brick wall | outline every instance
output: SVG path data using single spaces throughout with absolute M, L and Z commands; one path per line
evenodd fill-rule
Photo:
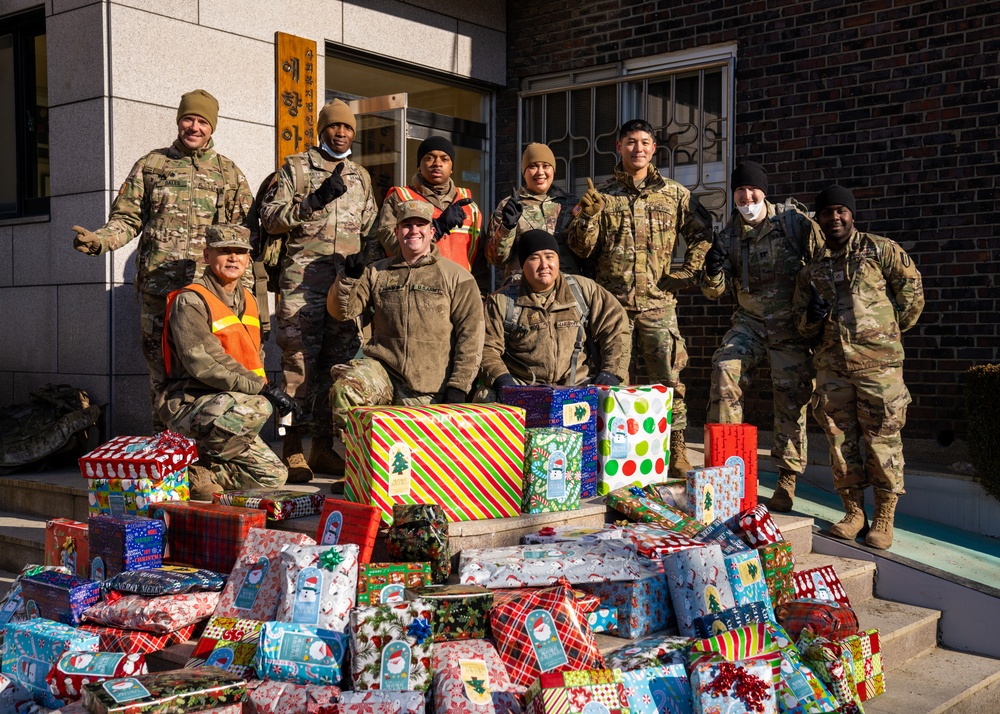
M 603 0 L 575 5 L 555 0 L 511 1 L 508 6 L 508 88 L 498 98 L 498 185 L 509 185 L 518 169 L 516 94 L 523 78 L 724 43 L 737 43 L 734 157 L 758 159 L 768 168 L 772 199 L 793 195 L 808 204 L 823 187 L 838 182 L 856 190 L 859 229 L 894 238 L 909 251 L 923 274 L 927 305 L 918 325 L 905 335 L 907 381 L 913 397 L 906 433 L 909 438 L 964 436 L 963 373 L 970 365 L 1000 360 L 1000 236 L 995 235 L 1000 218 L 996 200 L 1000 170 L 998 55 L 1000 32 L 996 4 L 963 0 L 871 0 L 855 4 L 831 0 L 771 1 L 692 0 L 686 3 Z M 679 316 L 692 358 L 685 375 L 692 425 L 703 423 L 711 355 L 728 325 L 733 303 L 712 304 L 693 292 L 680 298 Z M 747 404 L 747 418 L 765 428 L 770 422 L 767 372 L 758 373 Z

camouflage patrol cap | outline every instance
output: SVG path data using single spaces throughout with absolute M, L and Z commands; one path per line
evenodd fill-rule
M 398 224 L 410 218 L 419 218 L 427 222 L 432 221 L 434 208 L 432 204 L 426 201 L 412 200 L 403 202 L 399 205 L 396 211 L 396 219 Z
M 250 240 L 250 232 L 246 227 L 238 225 L 211 225 L 206 230 L 206 248 L 241 248 L 249 252 L 251 248 Z

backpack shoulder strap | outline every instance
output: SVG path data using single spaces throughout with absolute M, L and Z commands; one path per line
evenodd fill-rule
M 505 339 L 514 333 L 518 326 L 518 320 L 523 309 L 516 304 L 517 296 L 519 292 L 519 282 L 514 281 L 500 293 L 506 298 L 505 314 L 503 323 Z
M 305 166 L 306 158 L 304 154 L 296 154 L 286 157 L 292 169 L 293 192 L 297 195 L 305 193 L 307 185 L 305 174 Z
M 586 326 L 588 325 L 590 312 L 589 306 L 583 298 L 582 291 L 578 282 L 573 275 L 565 274 L 565 279 L 570 288 L 578 307 L 581 317 L 576 340 L 571 358 L 570 375 L 570 383 L 576 385 L 576 374 L 580 355 L 583 351 L 586 341 Z

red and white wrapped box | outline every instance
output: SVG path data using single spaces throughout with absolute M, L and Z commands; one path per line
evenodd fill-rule
M 783 536 L 771 517 L 766 505 L 760 503 L 751 509 L 740 513 L 739 524 L 744 534 L 746 541 L 754 548 L 783 540 Z
M 249 714 L 334 714 L 340 710 L 336 708 L 341 692 L 340 688 L 332 685 L 321 685 L 286 683 L 273 680 L 249 680 L 247 684 L 248 695 L 245 703 L 245 711 Z
M 89 577 L 89 535 L 88 524 L 64 518 L 54 518 L 46 522 L 45 559 L 44 566 L 62 566 L 68 568 L 70 572 L 83 577 Z
M 375 689 L 371 690 L 342 692 L 339 700 L 337 714 L 349 714 L 355 712 L 362 714 L 379 714 L 384 711 L 388 714 L 424 714 L 426 707 L 425 698 L 423 692 L 409 691 L 395 691 Z M 437 710 L 441 711 L 453 711 L 451 710 Z
M 150 598 L 136 595 L 128 595 L 98 604 L 87 609 L 83 615 L 84 621 L 123 628 L 140 630 L 161 634 L 173 632 L 209 617 L 216 608 L 221 593 L 215 592 L 198 592 L 175 595 L 169 595 Z
M 122 652 L 128 654 L 147 654 L 160 651 L 171 645 L 187 642 L 192 638 L 197 625 L 192 624 L 170 633 L 162 634 L 156 634 L 139 630 L 126 629 L 102 625 L 84 624 L 77 629 L 98 635 L 99 639 L 99 650 L 103 652 Z
M 261 489 L 227 491 L 213 494 L 213 503 L 265 511 L 268 521 L 279 521 L 316 515 L 321 512 L 325 498 L 322 494 L 296 491 L 287 489 Z
M 81 698 L 83 685 L 88 683 L 148 673 L 144 655 L 102 652 L 66 652 L 55 664 L 46 676 L 51 693 L 63 700 L 71 701 Z
M 668 554 L 692 548 L 703 547 L 705 544 L 682 534 L 657 528 L 644 524 L 633 524 L 623 529 L 627 535 L 635 545 L 639 556 L 651 559 L 659 559 Z
M 705 467 L 728 466 L 736 465 L 742 467 L 743 476 L 739 493 L 740 499 L 738 509 L 740 513 L 753 508 L 758 502 L 758 485 L 757 428 L 749 424 L 706 424 L 704 431 L 704 445 Z
M 502 659 L 492 644 L 486 640 L 474 639 L 436 643 L 433 654 L 433 670 L 434 712 L 475 712 L 479 714 L 520 714 L 522 688 L 515 688 L 508 675 Z
M 803 571 L 793 571 L 793 579 L 796 599 L 830 600 L 851 608 L 851 604 L 844 588 L 832 565 L 827 565 Z
M 197 449 L 193 440 L 171 431 L 165 431 L 153 436 L 117 436 L 79 459 L 82 476 L 88 479 L 121 479 L 134 480 L 147 479 L 156 483 L 185 468 L 197 458 Z

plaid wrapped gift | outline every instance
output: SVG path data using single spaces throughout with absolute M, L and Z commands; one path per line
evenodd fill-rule
M 250 509 L 197 502 L 182 503 L 162 503 L 150 508 L 150 515 L 165 521 L 167 528 L 167 543 L 163 560 L 169 564 L 185 565 L 221 573 L 232 572 L 250 528 L 266 528 L 266 516 L 264 512 Z
M 78 460 L 83 477 L 89 479 L 105 479 L 148 480 L 154 483 L 165 480 L 175 473 L 182 471 L 198 457 L 195 441 L 175 432 L 165 431 L 153 436 L 118 436 L 101 445 Z
M 673 612 L 670 606 L 667 581 L 662 562 L 640 561 L 640 574 L 638 580 L 597 583 L 587 583 L 576 585 L 577 589 L 598 596 L 601 606 L 614 607 L 618 609 L 618 624 L 617 633 L 620 638 L 634 639 L 665 628 L 673 621 Z
M 739 492 L 740 500 L 739 511 L 744 512 L 757 505 L 758 493 L 758 479 L 757 428 L 749 424 L 706 424 L 704 431 L 705 467 L 726 466 L 736 466 L 740 468 L 741 486 Z
M 728 579 L 737 605 L 744 605 L 754 602 L 760 603 L 767 613 L 767 621 L 774 621 L 774 611 L 758 552 L 754 550 L 750 550 L 725 556 L 725 561 Z
M 247 692 L 245 679 L 212 667 L 192 668 L 86 684 L 83 693 L 84 702 L 91 714 L 143 714 L 164 711 L 194 712 L 245 701 Z
M 180 566 L 163 566 L 158 568 L 137 570 L 120 573 L 104 583 L 104 590 L 122 593 L 148 596 L 171 595 L 203 591 L 218 592 L 225 586 L 226 580 L 223 576 L 210 571 Z
M 689 658 L 689 650 L 694 639 L 670 635 L 657 634 L 635 640 L 624 647 L 608 655 L 606 659 L 607 668 L 629 671 L 653 667 L 678 664 L 686 668 Z
M 718 519 L 726 521 L 737 516 L 739 512 L 741 475 L 737 466 L 721 466 L 709 468 L 696 468 L 687 472 L 687 511 L 695 521 L 707 525 Z
M 2 645 L 5 634 L 4 626 L 9 623 L 22 622 L 29 619 L 22 596 L 21 584 L 24 578 L 37 573 L 48 571 L 70 574 L 70 570 L 62 566 L 44 566 L 29 564 L 23 567 L 20 573 L 16 576 L 8 590 L 0 601 L 0 645 Z
M 523 476 L 522 509 L 523 513 L 537 513 L 576 510 L 580 508 L 580 457 L 583 437 L 577 432 L 560 428 L 526 429 L 525 456 Z
M 584 714 L 595 710 L 612 714 L 629 714 L 628 702 L 622 681 L 622 673 L 618 670 L 597 669 L 582 671 L 570 671 L 543 673 L 528 689 L 525 695 L 527 714 Z M 600 705 L 595 708 L 592 703 Z
M 338 714 L 342 711 L 337 703 L 342 695 L 340 688 L 334 685 L 299 684 L 272 680 L 249 680 L 247 686 L 248 692 L 246 712 L 256 714 Z
M 597 455 L 597 415 L 598 397 L 597 388 L 593 386 L 563 387 L 545 385 L 502 387 L 497 401 L 526 409 L 525 424 L 528 428 L 552 427 L 570 429 L 582 435 L 581 497 L 587 498 L 596 495 L 599 466 Z
M 292 490 L 272 489 L 261 488 L 238 491 L 226 491 L 213 494 L 213 503 L 244 508 L 255 509 L 265 511 L 268 521 L 278 521 L 317 515 L 322 511 L 325 499 L 324 495 L 316 492 L 312 493 Z
M 775 682 L 776 696 L 782 711 L 787 714 L 827 714 L 840 711 L 838 702 L 808 665 L 803 663 L 799 652 L 784 630 L 778 625 L 770 623 L 774 640 L 780 650 L 782 658 L 779 680 Z
M 89 535 L 88 524 L 64 518 L 55 518 L 46 522 L 45 555 L 44 562 L 45 566 L 63 566 L 71 572 L 84 577 L 89 577 Z
M 347 630 L 349 610 L 355 606 L 358 577 L 358 547 L 353 544 L 323 546 L 286 546 L 280 553 L 282 588 L 276 617 L 278 621 L 310 625 L 329 630 L 340 632 Z
M 757 602 L 750 603 L 725 610 L 708 614 L 694 619 L 695 636 L 699 638 L 707 638 L 725 631 L 735 630 L 751 624 L 769 622 L 769 614 L 763 603 Z
M 405 589 L 423 587 L 431 584 L 431 571 L 429 562 L 422 563 L 369 563 L 359 565 L 356 605 L 391 604 L 405 601 Z
M 703 547 L 681 551 L 667 555 L 663 561 L 679 631 L 683 636 L 694 636 L 694 619 L 734 607 L 736 603 L 729 582 L 721 547 L 714 542 Z
M 791 543 L 784 541 L 777 541 L 757 548 L 769 594 L 774 607 L 794 599 L 794 582 L 793 578 L 794 560 Z
M 430 689 L 433 672 L 431 658 L 433 638 L 431 625 L 435 603 L 417 600 L 398 604 L 358 607 L 351 611 L 352 681 L 354 690 L 377 689 L 399 691 L 411 690 L 425 692 Z
M 460 580 L 462 584 L 494 588 L 531 587 L 552 585 L 564 577 L 572 584 L 605 581 L 634 580 L 640 576 L 640 563 L 631 542 L 608 540 L 594 543 L 567 543 L 548 546 L 514 546 L 484 549 L 463 549 L 460 555 Z
M 604 664 L 593 635 L 575 604 L 569 588 L 560 586 L 527 591 L 519 597 L 507 599 L 496 604 L 491 612 L 491 626 L 498 651 L 505 664 L 513 684 L 524 687 L 529 686 L 544 672 L 558 672 L 574 670 L 603 668 Z
M 361 714 L 378 714 L 383 711 L 387 714 L 424 714 L 426 706 L 424 693 L 411 691 L 388 691 L 371 689 L 363 691 L 348 691 L 342 693 L 337 704 L 336 714 L 347 714 L 352 711 Z
M 42 571 L 26 577 L 21 581 L 22 596 L 27 614 L 36 612 L 39 616 L 69 625 L 76 625 L 80 624 L 82 613 L 101 599 L 100 583 L 82 577 L 51 571 Z
M 761 503 L 749 510 L 741 513 L 738 520 L 746 541 L 754 548 L 783 540 L 783 536 L 771 517 L 766 505 Z
M 852 608 L 833 601 L 810 599 L 795 599 L 774 607 L 776 618 L 795 642 L 803 631 L 808 628 L 815 634 L 833 640 L 838 640 L 859 633 L 859 624 L 857 616 Z
M 315 542 L 321 545 L 333 545 L 353 543 L 359 546 L 359 564 L 370 563 L 372 551 L 375 545 L 380 519 L 380 512 L 376 507 L 332 498 L 325 498 Z
M 691 548 L 703 547 L 703 543 L 682 534 L 642 524 L 636 524 L 623 529 L 629 538 L 635 545 L 638 553 L 645 558 L 654 559 L 660 559 L 667 554 Z
M 41 618 L 35 618 L 24 622 L 7 624 L 0 670 L 22 687 L 28 690 L 39 704 L 50 709 L 58 708 L 63 702 L 51 693 L 46 677 L 52 666 L 68 651 L 97 652 L 100 640 L 94 635 L 83 632 L 65 624 Z
M 643 488 L 649 494 L 663 503 L 675 509 L 682 511 L 687 507 L 687 478 L 682 479 L 667 479 L 661 483 L 649 484 Z
M 395 560 L 405 562 L 430 562 L 433 583 L 444 584 L 451 574 L 451 553 L 447 517 L 443 509 L 435 504 L 398 504 L 393 507 L 393 523 L 386 536 L 386 545 L 389 556 Z
M 435 642 L 486 638 L 489 632 L 489 614 L 494 602 L 493 592 L 485 588 L 475 586 L 455 585 L 441 585 L 437 586 L 419 587 L 405 590 L 405 599 L 432 602 L 436 604 L 432 621 L 432 627 Z
M 844 588 L 832 565 L 823 566 L 803 571 L 793 571 L 793 579 L 796 599 L 804 599 L 831 600 L 850 608 L 851 604 Z
M 250 676 L 253 667 L 263 623 L 259 621 L 220 617 L 211 617 L 184 668 L 214 666 L 241 676 Z
M 146 515 L 150 507 L 155 504 L 170 502 L 188 502 L 190 493 L 187 470 L 184 469 L 168 476 L 159 482 L 146 479 L 131 480 L 127 479 L 90 479 L 88 483 L 89 515 L 94 516 L 104 514 L 120 516 L 125 515 Z
M 215 615 L 220 616 L 266 621 L 275 619 L 282 583 L 279 554 L 283 547 L 293 545 L 298 546 L 315 545 L 314 541 L 306 534 L 258 528 L 250 528 L 231 574 L 221 595 Z
M 587 623 L 593 633 L 598 633 L 616 631 L 618 630 L 618 610 L 614 607 L 600 607 L 597 609 L 587 613 Z
M 258 675 L 266 679 L 274 679 L 298 684 L 335 685 L 340 683 L 343 675 L 342 667 L 347 647 L 347 634 L 325 630 L 313 626 L 291 623 L 265 622 L 260 631 L 254 665 Z
M 724 661 L 703 663 L 692 667 L 691 676 L 692 703 L 695 714 L 713 714 L 717 712 L 746 712 L 753 711 L 759 714 L 778 714 L 778 708 L 773 683 L 770 677 L 767 663 L 754 661 Z M 744 683 L 751 689 L 751 693 L 740 696 L 736 687 Z
M 522 475 L 524 459 L 524 411 L 519 408 L 497 404 L 442 404 L 418 407 L 358 407 L 348 411 L 345 499 L 379 507 L 385 523 L 392 523 L 393 504 L 436 503 L 443 507 L 448 519 L 453 522 L 516 516 L 520 514 Z
M 83 685 L 87 683 L 148 673 L 144 654 L 131 654 L 98 652 L 67 652 L 55 663 L 46 677 L 52 693 L 66 701 L 78 700 L 82 695 Z
M 582 528 L 574 526 L 551 526 L 545 527 L 534 533 L 522 535 L 522 544 L 529 545 L 574 542 L 594 542 L 604 540 L 618 540 L 625 537 L 625 531 L 613 525 L 609 525 L 602 528 Z
M 521 714 L 520 696 L 515 692 L 502 660 L 492 644 L 482 639 L 435 643 L 433 655 L 433 670 L 434 711 L 461 714 Z M 424 711 L 420 707 L 418 714 Z
M 682 512 L 668 506 L 636 486 L 628 486 L 608 494 L 606 500 L 608 506 L 636 521 L 692 537 L 702 529 L 703 525 L 694 521 Z
M 137 595 L 128 595 L 109 600 L 86 610 L 83 616 L 84 621 L 128 629 L 134 629 L 161 634 L 175 631 L 209 617 L 218 604 L 220 596 L 219 592 L 199 592 L 148 598 Z
M 89 518 L 90 548 L 90 576 L 95 580 L 104 581 L 122 572 L 138 570 L 144 568 L 159 568 L 162 564 L 164 533 L 164 522 L 146 517 L 128 515 L 122 516 L 100 515 Z
M 724 555 L 729 555 L 750 550 L 729 527 L 726 522 L 719 518 L 714 521 L 697 534 L 693 539 L 701 543 L 715 542 L 721 546 Z
M 621 672 L 631 714 L 693 714 L 691 699 L 691 689 L 685 665 L 678 663 L 674 663 Z
M 78 629 L 82 632 L 86 632 L 99 637 L 99 651 L 122 652 L 128 654 L 147 654 L 160 651 L 174 644 L 187 642 L 194 634 L 197 624 L 192 624 L 170 633 L 160 634 L 101 625 L 83 624 Z
M 663 480 L 668 471 L 672 415 L 673 388 L 657 384 L 645 386 L 598 386 L 598 412 L 597 425 L 600 468 L 598 479 L 598 492 L 602 495 L 636 482 L 642 485 Z
M 817 636 L 809 631 L 803 631 L 798 646 L 807 665 L 811 666 L 823 681 L 829 684 L 832 692 L 841 706 L 861 703 L 885 692 L 884 673 L 878 629 L 871 629 L 833 643 L 825 637 Z

